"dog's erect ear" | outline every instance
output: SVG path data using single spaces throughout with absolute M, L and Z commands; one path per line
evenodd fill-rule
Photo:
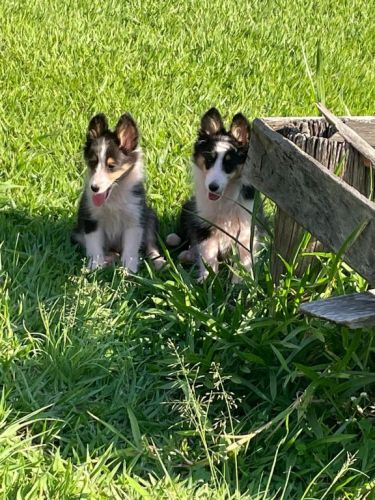
M 88 137 L 92 139 L 96 139 L 105 133 L 108 129 L 108 124 L 106 116 L 102 113 L 99 113 L 92 118 L 89 123 L 88 130 Z
M 240 144 L 244 146 L 249 144 L 250 138 L 250 124 L 246 117 L 241 113 L 237 113 L 233 118 L 230 129 L 230 133 Z
M 139 139 L 139 134 L 138 129 L 136 123 L 133 119 L 129 113 L 124 113 L 120 118 L 116 126 L 115 132 L 117 136 L 120 143 L 120 148 L 126 152 L 132 152 L 137 147 Z
M 200 128 L 199 132 L 199 136 L 209 136 L 217 134 L 225 131 L 224 125 L 220 114 L 218 110 L 213 107 L 206 112 L 203 116 L 201 120 Z

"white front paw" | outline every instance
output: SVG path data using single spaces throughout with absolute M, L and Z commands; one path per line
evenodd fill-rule
M 104 266 L 106 262 L 104 256 L 94 256 L 96 257 L 90 256 L 92 257 L 89 257 L 87 266 L 88 270 L 92 271 L 100 267 Z
M 123 267 L 124 265 L 125 270 L 132 274 L 136 274 L 138 270 L 138 259 L 136 258 L 123 258 L 122 261 Z
M 199 278 L 198 276 L 197 282 L 201 284 L 206 280 L 209 275 L 209 273 L 207 269 L 203 269 L 205 270 L 200 271 Z
M 152 261 L 152 262 L 154 266 L 155 270 L 159 271 L 160 270 L 164 267 L 166 266 L 166 261 L 163 257 L 159 256 L 161 257 L 154 258 Z

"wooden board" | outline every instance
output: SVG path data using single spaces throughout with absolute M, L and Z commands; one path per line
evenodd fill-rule
M 345 124 L 351 128 L 372 146 L 375 147 L 375 116 L 353 116 L 351 117 L 341 117 Z M 276 130 L 294 122 L 298 122 L 302 120 L 309 121 L 313 120 L 319 122 L 325 119 L 322 117 L 270 117 L 263 120 L 274 130 Z M 343 138 L 337 140 L 343 141 Z
M 352 145 L 345 141 L 343 136 L 337 133 L 337 127 L 325 120 L 307 119 L 303 118 L 283 125 L 277 131 L 327 168 L 333 173 L 337 172 L 343 180 L 368 198 L 372 196 L 375 183 L 375 170 L 368 167 L 367 161 Z M 280 278 L 285 271 L 284 261 L 290 263 L 295 261 L 294 273 L 298 276 L 302 275 L 309 265 L 315 272 L 319 272 L 320 264 L 313 256 L 299 256 L 297 261 L 294 260 L 296 251 L 311 253 L 319 251 L 328 251 L 316 238 L 312 237 L 305 248 L 300 248 L 304 229 L 277 206 L 275 221 L 275 230 L 271 269 L 274 282 L 278 283 Z M 344 136 L 349 129 L 351 135 L 357 134 L 340 120 L 340 127 L 345 129 Z M 375 120 L 370 130 L 375 130 Z
M 337 253 L 356 231 L 362 226 L 362 232 L 342 256 L 348 264 L 371 283 L 375 285 L 375 204 L 324 167 L 318 162 L 280 134 L 274 131 L 264 120 L 254 119 L 253 128 L 246 166 L 251 184 L 270 198 L 283 210 L 303 227 L 310 232 L 332 251 Z
M 347 326 L 352 329 L 363 327 L 375 326 L 375 290 L 371 290 L 366 293 L 359 293 L 342 296 L 306 303 L 300 306 L 300 312 L 309 315 L 311 315 Z
M 339 118 L 334 115 L 324 104 L 318 102 L 317 106 L 319 110 L 325 118 L 339 133 L 345 140 L 348 143 L 366 159 L 366 165 L 375 168 L 375 149 L 360 135 L 351 127 L 350 127 Z M 370 127 L 369 130 L 373 130 L 375 127 Z

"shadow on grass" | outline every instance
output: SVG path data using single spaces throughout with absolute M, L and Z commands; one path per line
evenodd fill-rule
M 118 457 L 149 463 L 150 449 L 139 437 L 146 433 L 156 444 L 170 439 L 162 437 L 169 427 L 176 424 L 179 417 L 172 412 L 166 401 L 170 401 L 172 388 L 163 387 L 169 374 L 168 364 L 173 361 L 167 352 L 160 356 L 166 339 L 161 332 L 163 321 L 155 316 L 153 299 L 140 283 L 125 278 L 120 267 L 111 267 L 95 273 L 85 273 L 81 251 L 70 243 L 70 233 L 75 221 L 65 212 L 50 212 L 34 215 L 21 210 L 3 210 L 0 214 L 0 232 L 2 236 L 0 271 L 0 287 L 2 294 L 0 301 L 0 326 L 4 331 L 2 347 L 0 353 L 3 362 L 0 374 L 0 382 L 7 396 L 7 403 L 19 414 L 24 415 L 46 407 L 38 417 L 53 419 L 47 424 L 36 423 L 32 432 L 46 431 L 45 443 L 60 446 L 64 456 L 72 456 L 73 452 L 83 461 L 88 448 L 92 455 L 99 454 L 111 444 Z M 164 219 L 160 227 L 166 227 L 172 222 Z M 141 274 L 148 273 L 143 265 Z M 150 462 L 158 461 L 155 455 Z
M 108 293 L 114 293 L 118 291 L 120 284 L 127 283 L 126 291 L 130 293 L 132 286 L 132 278 L 125 280 L 122 267 L 118 260 L 113 265 L 92 273 L 86 272 L 86 261 L 83 249 L 70 241 L 70 235 L 76 219 L 63 210 L 55 211 L 46 207 L 45 211 L 40 211 L 36 214 L 29 213 L 26 209 L 0 209 L 0 233 L 1 237 L 0 248 L 0 284 L 6 287 L 10 300 L 9 305 L 11 314 L 21 315 L 23 322 L 33 331 L 40 323 L 39 310 L 41 305 L 48 310 L 62 299 L 74 301 L 78 292 L 95 285 L 105 284 Z M 174 229 L 174 220 L 170 217 L 163 217 L 160 221 L 160 241 L 164 242 L 164 236 Z M 138 282 L 136 289 L 138 300 L 144 299 Z M 143 263 L 140 267 L 140 275 L 147 276 L 147 268 Z M 172 258 L 177 252 L 171 251 Z M 149 292 L 144 290 L 146 297 Z
M 33 436 L 44 433 L 41 439 L 49 451 L 57 447 L 62 455 L 80 464 L 89 457 L 108 457 L 108 468 L 126 462 L 126 469 L 147 478 L 148 473 L 163 477 L 166 466 L 171 477 L 186 473 L 195 480 L 209 477 L 196 414 L 188 416 L 189 403 L 200 412 L 217 380 L 211 370 L 212 364 L 220 366 L 233 404 L 233 416 L 237 422 L 235 431 L 241 433 L 258 428 L 285 411 L 298 394 L 321 383 L 311 419 L 318 411 L 322 424 L 318 436 L 308 429 L 299 430 L 298 414 L 290 417 L 291 439 L 304 439 L 308 444 L 306 458 L 301 461 L 301 447 L 280 448 L 280 457 L 275 465 L 274 458 L 284 434 L 282 428 L 273 429 L 266 440 L 263 435 L 247 456 L 238 456 L 240 471 L 247 470 L 259 477 L 272 468 L 280 478 L 292 463 L 295 476 L 306 477 L 305 463 L 310 463 L 312 445 L 325 446 L 324 463 L 328 463 L 341 449 L 341 423 L 352 411 L 347 402 L 373 383 L 371 351 L 372 346 L 364 336 L 354 335 L 330 325 L 311 327 L 288 310 L 287 294 L 269 297 L 247 290 L 235 297 L 230 286 L 216 278 L 201 287 L 189 285 L 188 279 L 174 279 L 173 273 L 150 278 L 144 265 L 138 279 L 125 279 L 120 266 L 93 273 L 83 273 L 81 257 L 68 241 L 73 220 L 65 213 L 33 215 L 20 211 L 3 211 L 0 215 L 0 230 L 3 236 L 0 271 L 2 294 L 0 298 L 0 380 L 5 396 L 4 405 L 23 415 L 42 409 L 39 421 L 29 426 Z M 212 431 L 212 421 L 229 417 L 220 389 L 217 401 L 209 401 L 209 418 L 203 417 L 208 426 L 204 431 L 212 449 L 220 450 L 221 434 Z M 366 444 L 354 421 L 348 431 L 345 450 L 354 454 L 360 438 Z M 181 348 L 185 362 L 191 367 L 185 377 L 170 342 Z M 172 227 L 171 220 L 162 220 L 162 229 Z M 246 473 L 242 473 L 245 491 L 248 487 Z M 189 384 L 196 384 L 196 393 L 189 392 Z M 252 293 L 250 309 L 246 293 Z M 310 412 L 310 400 L 302 410 Z M 366 457 L 362 470 L 369 468 Z M 320 436 L 328 436 L 326 446 Z
M 71 244 L 70 235 L 75 223 L 75 218 L 62 211 L 57 212 L 47 211 L 35 215 L 22 210 L 8 210 L 0 211 L 0 225 L 2 264 L 3 270 L 10 274 L 27 276 L 32 279 L 24 280 L 25 285 L 31 293 L 42 292 L 40 281 L 45 275 L 51 278 L 50 286 L 46 289 L 51 290 L 64 284 L 69 276 L 81 274 L 85 255 L 82 249 L 77 245 Z M 174 229 L 175 222 L 172 217 L 164 217 L 160 220 L 159 229 L 161 241 L 164 241 L 166 235 Z

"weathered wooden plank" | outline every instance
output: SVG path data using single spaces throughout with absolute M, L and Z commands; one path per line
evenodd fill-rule
M 321 241 L 326 246 L 334 252 L 340 251 L 351 235 L 363 225 L 367 224 L 361 233 L 343 255 L 344 260 L 371 283 L 375 285 L 375 204 L 332 173 L 280 134 L 274 131 L 261 119 L 254 119 L 253 128 L 246 168 L 248 168 L 250 181 L 259 190 L 276 202 L 278 206 Z
M 375 147 L 375 116 L 345 116 L 340 118 L 342 121 L 359 135 L 368 143 L 373 147 Z M 312 120 L 319 122 L 325 121 L 325 117 L 270 117 L 263 120 L 274 130 L 276 130 L 294 123 L 303 121 L 307 123 Z M 343 139 L 339 138 L 335 134 L 335 140 L 343 142 Z
M 375 326 L 375 289 L 365 293 L 357 293 L 344 296 L 334 297 L 302 304 L 299 309 L 301 313 L 314 316 L 347 326 L 353 329 L 362 327 Z
M 337 117 L 327 108 L 321 103 L 318 103 L 317 106 L 328 122 L 335 126 L 337 130 L 344 138 L 348 142 L 359 152 L 366 158 L 370 161 L 373 167 L 375 167 L 375 149 L 365 140 L 350 127 L 344 123 L 341 119 Z
M 375 171 L 366 167 L 361 160 L 361 156 L 353 147 L 346 143 L 341 135 L 335 132 L 336 129 L 325 120 L 316 121 L 309 119 L 308 121 L 298 120 L 278 128 L 277 131 L 290 140 L 332 172 L 336 173 L 336 168 L 340 166 L 338 175 L 368 198 L 374 185 Z M 286 269 L 279 255 L 289 263 L 294 257 L 295 253 L 301 242 L 303 230 L 294 220 L 278 207 L 275 222 L 275 234 L 271 269 L 274 282 L 278 283 L 280 277 Z M 310 264 L 318 268 L 317 260 L 310 256 L 305 256 L 298 259 L 294 272 L 298 275 L 302 275 Z M 309 253 L 317 251 L 324 251 L 324 246 L 313 237 L 304 251 Z M 268 119 L 264 121 L 268 124 Z
M 326 120 L 321 116 L 272 116 L 270 117 L 263 117 L 262 119 L 268 123 L 273 129 L 279 128 L 289 123 L 300 121 L 302 120 L 307 122 L 309 121 L 314 122 L 317 120 Z M 351 122 L 356 123 L 366 123 L 375 121 L 375 115 L 361 115 L 359 116 L 339 116 L 345 123 Z

